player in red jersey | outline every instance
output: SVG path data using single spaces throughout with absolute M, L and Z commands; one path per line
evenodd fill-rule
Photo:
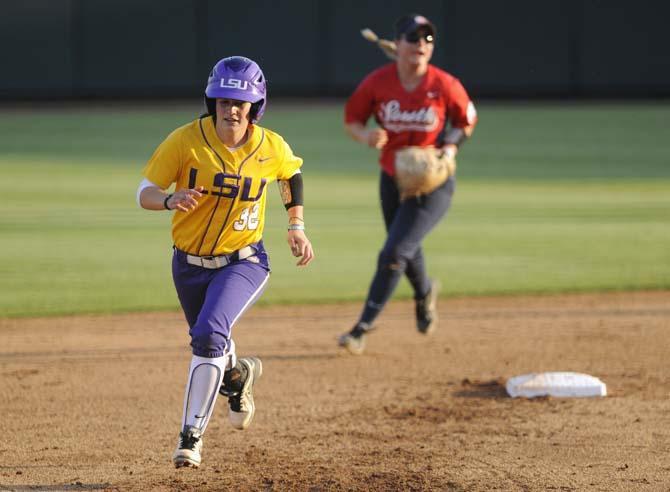
M 361 354 L 365 348 L 366 338 L 373 327 L 373 323 L 394 291 L 402 274 L 406 275 L 414 291 L 417 327 L 420 333 L 429 334 L 436 328 L 436 305 L 439 282 L 428 278 L 421 242 L 447 212 L 450 206 L 455 184 L 453 176 L 431 193 L 401 201 L 397 186 L 394 180 L 396 151 L 407 146 L 440 147 L 454 157 L 458 148 L 472 133 L 477 121 L 476 109 L 458 78 L 428 63 L 433 55 L 436 32 L 434 25 L 422 15 L 410 14 L 397 19 L 395 26 L 396 62 L 381 67 L 369 74 L 350 97 L 345 107 L 345 129 L 354 140 L 381 150 L 379 162 L 381 166 L 380 192 L 382 209 L 387 231 L 387 238 L 378 258 L 377 268 L 361 316 L 352 329 L 339 337 L 339 344 L 353 354 Z M 367 122 L 372 115 L 379 127 L 367 127 Z

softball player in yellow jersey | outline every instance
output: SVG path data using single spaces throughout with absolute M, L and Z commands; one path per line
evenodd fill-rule
M 239 430 L 249 427 L 254 415 L 253 385 L 262 373 L 262 362 L 256 357 L 237 358 L 231 333 L 233 324 L 261 296 L 271 271 L 262 239 L 268 185 L 278 180 L 283 202 L 288 212 L 288 242 L 294 256 L 299 257 L 298 266 L 306 266 L 314 257 L 312 246 L 304 232 L 302 179 L 300 171 L 302 159 L 296 156 L 281 136 L 256 124 L 262 116 L 267 102 L 265 77 L 257 63 L 243 57 L 235 56 L 220 60 L 211 71 L 205 93 L 208 114 L 173 131 L 158 147 L 144 169 L 144 178 L 138 190 L 138 201 L 142 207 L 152 210 L 175 210 L 172 225 L 174 248 L 172 267 L 175 287 L 189 327 L 193 354 L 185 393 L 182 427 L 177 448 L 173 456 L 174 466 L 199 466 L 201 459 L 202 437 L 213 410 L 218 392 L 228 398 L 230 422 Z M 174 183 L 176 192 L 169 194 L 165 191 Z

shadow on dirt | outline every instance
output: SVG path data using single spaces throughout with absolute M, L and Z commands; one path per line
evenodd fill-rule
M 339 354 L 325 353 L 323 354 L 301 354 L 269 355 L 259 354 L 259 357 L 264 360 L 306 360 L 324 360 L 335 359 L 339 358 Z
M 7 486 L 0 484 L 0 492 L 21 491 L 60 491 L 83 490 L 100 490 L 109 489 L 110 485 L 109 483 L 94 483 L 88 484 L 80 482 L 76 482 L 72 484 L 56 485 L 17 485 Z
M 505 380 L 501 378 L 487 381 L 471 380 L 466 378 L 461 381 L 462 389 L 454 393 L 455 397 L 470 398 L 509 398 L 505 387 Z

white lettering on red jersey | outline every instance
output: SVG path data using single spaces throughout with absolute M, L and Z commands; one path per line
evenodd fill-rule
M 395 132 L 412 131 L 430 132 L 436 129 L 439 120 L 433 107 L 429 106 L 413 110 L 402 110 L 399 100 L 392 100 L 385 103 L 381 103 L 378 117 L 381 124 L 385 129 Z

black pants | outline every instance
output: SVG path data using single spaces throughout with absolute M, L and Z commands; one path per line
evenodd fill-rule
M 440 187 L 429 194 L 401 202 L 396 184 L 393 178 L 382 171 L 380 181 L 380 194 L 382 211 L 387 231 L 386 241 L 379 254 L 377 268 L 371 284 L 360 321 L 371 325 L 393 293 L 401 277 L 405 273 L 414 290 L 415 298 L 423 298 L 428 292 L 430 285 L 425 266 L 425 262 L 421 243 L 426 236 L 446 214 L 450 206 L 455 187 L 454 177 L 450 178 Z

